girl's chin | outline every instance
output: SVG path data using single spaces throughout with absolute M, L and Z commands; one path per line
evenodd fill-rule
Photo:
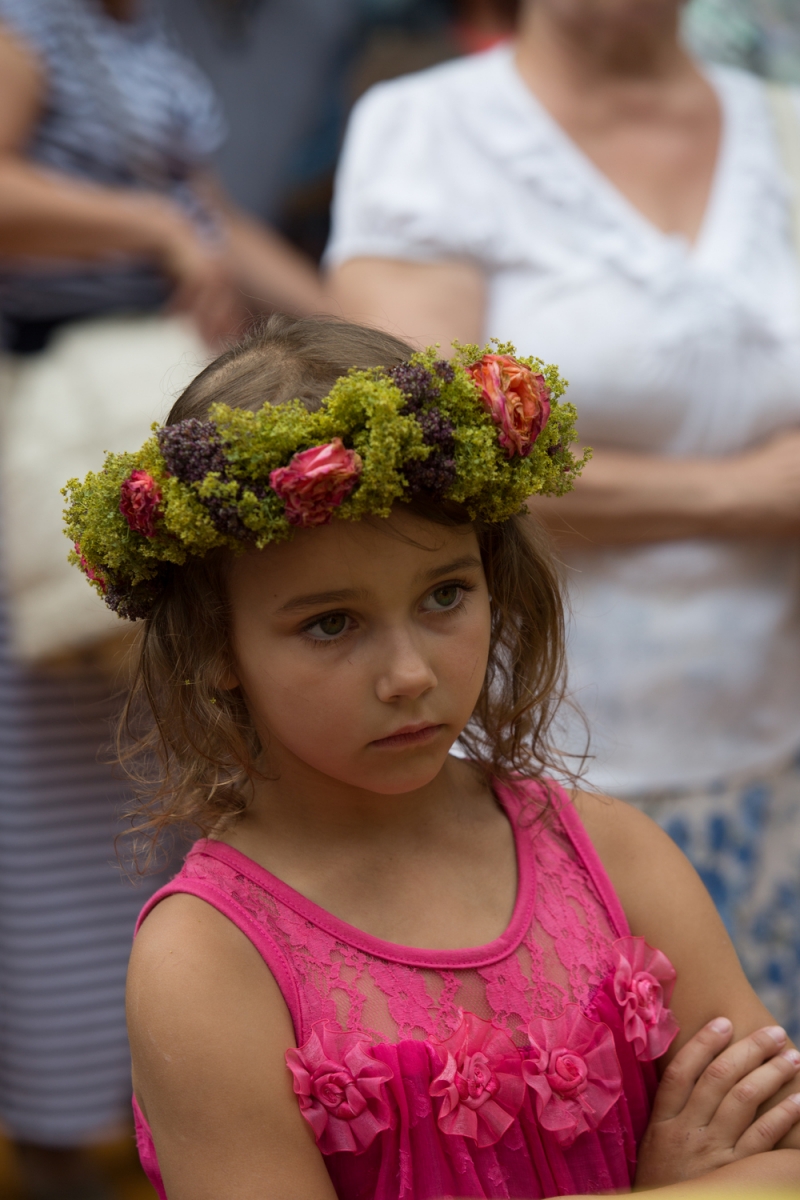
M 428 754 L 423 761 L 400 763 L 386 763 L 379 766 L 371 764 L 369 769 L 363 771 L 343 772 L 340 778 L 343 783 L 360 790 L 382 795 L 398 795 L 416 792 L 427 786 L 437 778 L 448 757 L 448 750 L 434 755 Z

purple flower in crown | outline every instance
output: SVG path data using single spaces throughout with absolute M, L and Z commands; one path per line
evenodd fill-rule
M 535 1018 L 528 1026 L 530 1049 L 522 1067 L 523 1078 L 534 1094 L 537 1117 L 542 1127 L 553 1133 L 560 1146 L 570 1146 L 582 1133 L 595 1129 L 620 1096 L 622 1088 L 621 1071 L 615 1050 L 613 1034 L 607 1025 L 589 1020 L 577 1005 L 570 1003 L 556 1019 Z
M 302 1115 L 311 1126 L 321 1152 L 327 1154 L 343 1151 L 361 1153 L 371 1145 L 377 1135 L 391 1126 L 391 1112 L 386 1099 L 386 1085 L 393 1077 L 392 1069 L 372 1055 L 370 1045 L 362 1035 L 334 1030 L 325 1021 L 314 1024 L 309 1040 L 301 1047 L 286 1050 L 286 1063 L 292 1074 L 294 1091 L 298 1096 Z
M 523 1103 L 525 1088 L 520 1072 L 520 1055 L 508 1035 L 474 1014 L 462 1012 L 459 1026 L 448 1039 L 430 1043 L 444 1067 L 430 1085 L 430 1096 L 442 1098 L 437 1120 L 442 1133 L 469 1137 L 481 1148 L 497 1143 L 512 1124 Z
M 432 373 L 420 364 L 402 363 L 388 370 L 388 375 L 405 397 L 407 402 L 406 411 L 417 412 L 425 405 L 434 402 L 440 396 L 440 386 Z
M 150 474 L 143 470 L 135 470 L 121 483 L 119 510 L 125 518 L 130 529 L 149 538 L 155 537 L 157 530 L 156 521 L 162 496 L 160 488 Z
M 156 435 L 161 453 L 169 473 L 184 483 L 200 482 L 212 471 L 225 478 L 227 467 L 224 446 L 213 423 L 190 418 L 171 426 L 159 428 Z
M 416 413 L 415 418 L 422 431 L 424 443 L 433 448 L 425 461 L 411 460 L 404 464 L 403 470 L 412 496 L 427 493 L 435 497 L 441 497 L 456 480 L 454 425 L 443 416 L 438 408 L 434 407 L 426 411 Z
M 341 438 L 334 438 L 332 442 L 296 453 L 287 466 L 271 471 L 269 484 L 285 504 L 285 515 L 290 524 L 301 527 L 310 527 L 329 523 L 335 510 L 353 490 L 361 473 L 362 461 L 358 454 L 345 448 Z
M 190 418 L 171 426 L 162 427 L 157 432 L 159 447 L 169 473 L 185 484 L 202 482 L 209 473 L 216 473 L 224 482 L 229 479 L 225 447 L 213 423 Z M 239 540 L 253 540 L 254 534 L 241 519 L 235 502 L 215 496 L 205 496 L 203 502 L 215 527 L 224 535 Z M 266 495 L 266 488 L 251 481 L 249 488 L 260 500 Z M 239 498 L 244 490 L 240 483 Z

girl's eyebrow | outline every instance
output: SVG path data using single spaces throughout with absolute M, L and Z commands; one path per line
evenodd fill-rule
M 482 565 L 480 558 L 474 555 L 466 555 L 445 564 L 431 568 L 419 574 L 418 578 L 423 581 L 435 579 L 441 576 L 462 570 L 469 569 L 480 569 Z
M 364 589 L 341 589 L 336 590 L 314 593 L 294 597 L 281 606 L 277 611 L 281 613 L 295 611 L 300 609 L 322 605 L 341 603 L 361 598 L 365 595 Z
M 278 609 L 278 613 L 291 612 L 306 608 L 346 602 L 364 598 L 366 594 L 365 589 L 341 589 L 307 594 L 291 598 Z M 419 574 L 418 578 L 423 581 L 431 580 L 460 570 L 480 568 L 481 562 L 479 558 L 473 555 L 466 555 L 442 565 L 431 568 Z

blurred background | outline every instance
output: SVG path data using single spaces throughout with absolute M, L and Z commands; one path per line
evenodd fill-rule
M 185 45 L 215 84 L 230 125 L 229 136 L 214 158 L 218 169 L 235 200 L 255 215 L 275 223 L 297 245 L 319 259 L 327 240 L 334 171 L 348 112 L 357 98 L 372 84 L 486 47 L 512 31 L 519 0 L 301 0 L 158 0 Z M 781 82 L 800 82 L 800 15 L 793 0 L 691 0 L 684 13 L 686 43 L 703 59 L 739 66 Z
M 517 0 L 23 0 L 0 0 L 0 258 L 0 315 L 4 328 L 2 375 L 6 411 L 39 412 L 37 427 L 21 429 L 19 455 L 42 453 L 54 477 L 66 479 L 45 407 L 62 387 L 65 406 L 89 387 L 81 353 L 119 359 L 119 337 L 152 348 L 153 411 L 137 414 L 144 430 L 180 383 L 174 373 L 165 385 L 164 360 L 196 369 L 219 341 L 270 309 L 317 313 L 333 307 L 317 269 L 329 238 L 335 173 L 351 108 L 374 84 L 491 48 L 514 36 Z M 87 629 L 77 647 L 41 597 L 61 593 L 48 581 L 29 597 L 13 544 L 21 528 L 35 560 L 38 544 L 25 520 L 6 516 L 5 612 L 0 614 L 0 1200 L 142 1200 L 153 1195 L 137 1166 L 129 1121 L 129 1085 L 123 1011 L 124 971 L 135 914 L 163 875 L 134 887 L 115 862 L 114 841 L 128 795 L 126 782 L 107 764 L 111 725 L 118 711 L 119 676 L 101 648 L 109 629 Z M 691 0 L 683 11 L 683 38 L 697 58 L 734 66 L 779 83 L 800 85 L 800 6 L 796 0 Z M 0 497 L 9 511 L 19 502 L 0 470 Z M 161 324 L 164 310 L 192 318 L 192 328 Z M 129 256 L 146 258 L 151 266 L 132 270 L 124 264 Z M 33 640 L 18 632 L 35 610 Z M 122 325 L 102 324 L 116 313 Z

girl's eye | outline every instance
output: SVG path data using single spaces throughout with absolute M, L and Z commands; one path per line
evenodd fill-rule
M 331 613 L 322 617 L 306 629 L 307 633 L 318 640 L 323 640 L 335 638 L 346 630 L 348 623 L 348 616 L 343 613 Z
M 462 600 L 464 590 L 461 586 L 454 584 L 447 584 L 435 589 L 429 595 L 423 603 L 423 608 L 427 611 L 431 612 L 448 610 L 453 608 Z

